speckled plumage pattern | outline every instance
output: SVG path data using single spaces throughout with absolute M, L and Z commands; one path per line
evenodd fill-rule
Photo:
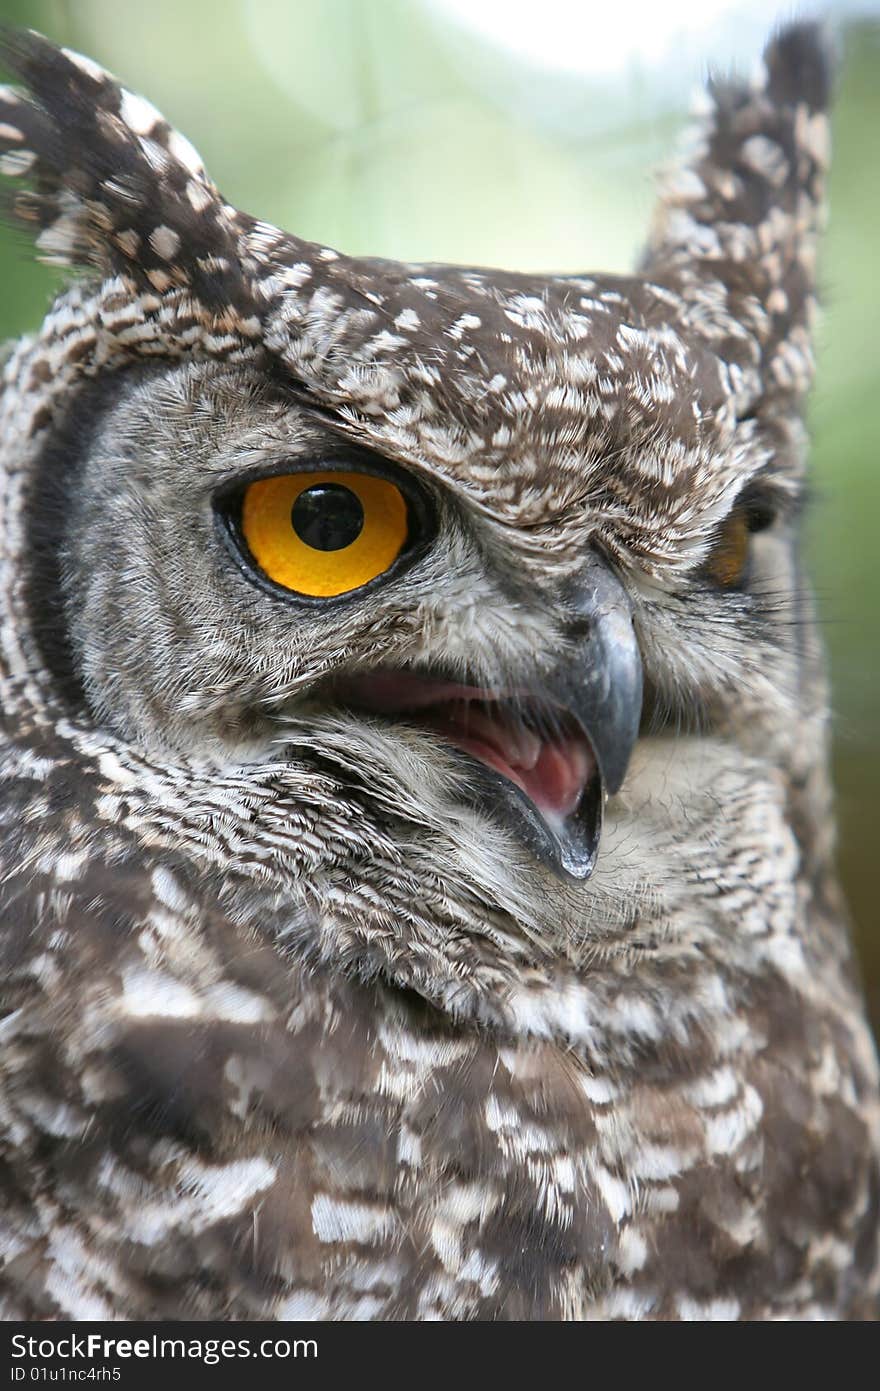
M 876 1312 L 879 1112 L 876 1068 L 834 877 L 823 668 L 796 554 L 816 251 L 827 159 L 827 59 L 817 31 L 800 25 L 770 44 L 759 79 L 715 86 L 686 161 L 667 182 L 638 275 L 558 277 L 359 260 L 292 238 L 225 205 L 188 142 L 92 62 L 25 35 L 9 45 L 24 90 L 0 90 L 0 170 L 10 177 L 10 209 L 46 257 L 87 269 L 6 360 L 0 406 L 2 461 L 0 910 L 2 918 L 0 1298 L 5 1317 L 477 1319 L 859 1318 Z M 547 672 L 571 644 L 571 594 L 589 549 L 604 556 L 628 591 L 652 704 L 621 791 L 608 802 L 599 863 L 587 882 L 560 882 L 472 798 L 467 761 L 430 733 L 332 707 L 319 680 L 376 663 L 450 671 L 490 689 Z M 408 468 L 436 498 L 438 533 L 410 570 L 326 613 L 285 603 L 249 581 L 219 542 L 209 500 L 251 461 L 315 458 L 342 437 Z M 774 501 L 776 522 L 754 538 L 750 584 L 726 593 L 707 580 L 706 562 L 723 521 L 755 479 Z

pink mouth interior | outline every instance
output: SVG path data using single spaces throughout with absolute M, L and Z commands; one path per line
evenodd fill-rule
M 417 722 L 447 738 L 450 743 L 492 768 L 520 788 L 544 815 L 555 820 L 573 814 L 597 765 L 588 739 L 567 720 L 561 720 L 558 729 L 539 734 L 515 717 L 509 707 L 499 702 L 498 695 L 478 688 L 418 677 L 408 673 L 377 673 L 349 679 L 338 689 L 343 698 L 363 709 L 385 714 L 418 715 Z

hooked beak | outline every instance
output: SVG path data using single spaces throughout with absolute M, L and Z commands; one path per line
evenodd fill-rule
M 597 556 L 591 556 L 577 595 L 571 627 L 580 634 L 569 653 L 546 681 L 545 698 L 570 716 L 587 741 L 595 762 L 591 775 L 586 778 L 578 803 L 567 817 L 534 816 L 535 805 L 525 807 L 534 848 L 557 872 L 580 881 L 591 875 L 598 855 L 605 800 L 621 788 L 639 730 L 642 710 L 643 667 L 634 629 L 631 603 L 621 582 Z
M 556 699 L 569 708 L 591 740 L 607 794 L 615 794 L 622 785 L 639 729 L 642 711 L 643 673 L 641 657 L 633 626 L 632 605 L 622 584 L 600 559 L 592 558 L 576 602 L 576 621 L 583 634 L 572 656 L 557 673 L 554 684 Z
M 560 876 L 582 881 L 591 875 L 598 854 L 605 798 L 620 789 L 639 730 L 642 704 L 642 663 L 633 628 L 631 604 L 621 583 L 598 557 L 591 555 L 570 611 L 569 638 L 564 659 L 551 672 L 520 687 L 498 690 L 463 685 L 426 673 L 384 669 L 346 677 L 335 684 L 335 696 L 345 705 L 430 730 L 467 755 L 473 767 L 473 784 L 478 803 L 491 815 L 504 821 Z

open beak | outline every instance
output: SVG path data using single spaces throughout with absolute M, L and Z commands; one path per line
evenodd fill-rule
M 639 728 L 642 703 L 642 668 L 629 601 L 622 585 L 598 557 L 591 557 L 579 589 L 571 624 L 578 635 L 567 642 L 565 658 L 550 674 L 501 690 L 459 684 L 428 673 L 382 668 L 337 681 L 334 694 L 342 704 L 391 720 L 428 729 L 465 754 L 473 766 L 475 797 L 486 811 L 508 824 L 541 859 L 562 876 L 582 880 L 590 876 L 597 859 L 605 798 L 621 787 Z

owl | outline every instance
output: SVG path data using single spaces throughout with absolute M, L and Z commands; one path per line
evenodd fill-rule
M 81 271 L 5 361 L 2 386 L 0 934 L 2 969 L 0 1296 L 6 1319 L 659 1320 L 871 1318 L 878 1291 L 879 1083 L 834 869 L 823 657 L 798 558 L 817 246 L 828 157 L 829 54 L 817 28 L 797 23 L 770 41 L 755 80 L 713 82 L 686 159 L 665 180 L 641 265 L 633 275 L 546 275 L 358 258 L 300 240 L 227 204 L 186 138 L 91 60 L 30 33 L 7 38 L 6 57 L 21 85 L 0 90 L 0 152 L 10 214 L 46 259 Z

